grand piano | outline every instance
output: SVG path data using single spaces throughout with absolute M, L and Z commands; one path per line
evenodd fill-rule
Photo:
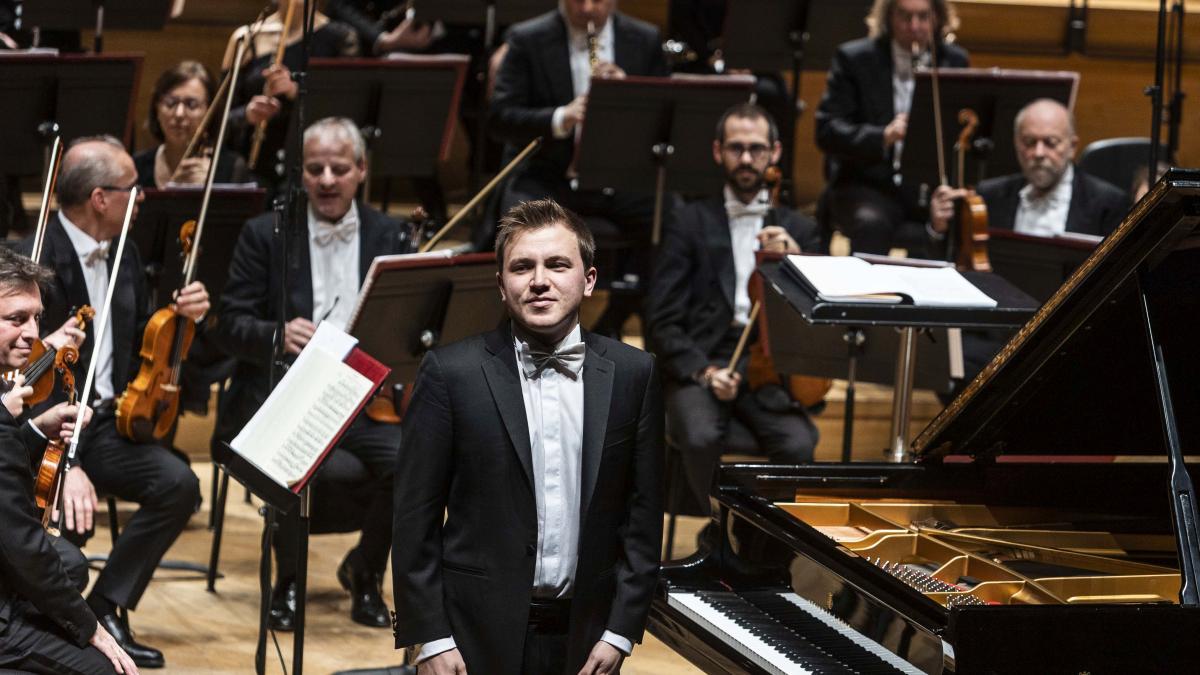
M 711 498 L 718 541 L 689 558 L 665 564 L 648 623 L 650 632 L 707 673 L 1179 673 L 1200 671 L 1200 549 L 1190 461 L 1200 450 L 1200 171 L 1171 171 L 945 410 L 914 440 L 912 462 L 782 466 L 755 464 L 722 466 Z

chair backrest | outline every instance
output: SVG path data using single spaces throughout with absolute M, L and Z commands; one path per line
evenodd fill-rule
M 1091 175 L 1106 181 L 1127 193 L 1131 192 L 1134 175 L 1141 167 L 1145 167 L 1149 161 L 1150 139 L 1145 137 L 1121 137 L 1094 141 L 1085 147 L 1078 158 L 1077 165 L 1080 169 Z M 1165 146 L 1160 153 L 1160 157 L 1163 161 L 1167 157 Z

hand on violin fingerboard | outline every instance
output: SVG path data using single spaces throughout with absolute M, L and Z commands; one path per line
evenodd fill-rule
M 78 405 L 72 405 L 65 402 L 58 404 L 47 410 L 34 419 L 33 423 L 44 436 L 49 439 L 59 439 L 65 443 L 69 443 L 74 432 L 76 419 L 79 413 Z M 86 428 L 92 418 L 92 410 L 86 406 L 83 412 L 82 428 Z
M 43 342 L 57 350 L 69 345 L 77 348 L 81 346 L 84 341 L 86 336 L 75 316 L 71 316 L 62 326 L 52 333 L 43 338 Z
M 195 281 L 176 293 L 174 300 L 177 314 L 198 322 L 204 317 L 210 308 L 209 296 L 202 282 Z
M 14 419 L 20 416 L 24 409 L 24 399 L 33 393 L 32 387 L 24 385 L 25 375 L 18 373 L 12 381 L 12 385 L 11 389 L 0 396 L 0 401 Z

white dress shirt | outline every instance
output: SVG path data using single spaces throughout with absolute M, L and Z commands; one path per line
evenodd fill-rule
M 755 253 L 760 247 L 758 235 L 763 228 L 765 216 L 770 208 L 769 192 L 763 189 L 750 204 L 743 204 L 728 185 L 724 189 L 725 206 L 729 221 L 731 247 L 735 271 L 734 300 L 734 323 L 742 327 L 748 323 L 751 303 L 748 292 L 749 279 L 755 268 L 756 257 Z
M 98 242 L 68 219 L 66 215 L 60 211 L 58 215 L 71 242 L 79 261 L 88 293 L 89 303 L 98 313 L 102 310 L 107 292 L 110 271 L 107 262 L 111 240 Z M 93 325 L 92 331 L 101 341 L 97 357 L 94 385 L 94 395 L 93 404 L 97 400 L 110 400 L 114 397 L 112 320 L 109 320 L 100 331 Z
M 1064 233 L 1073 191 L 1073 165 L 1069 165 L 1055 187 L 1049 192 L 1041 196 L 1034 196 L 1034 189 L 1032 185 L 1027 184 L 1019 191 L 1019 203 L 1014 224 L 1015 232 L 1038 236 L 1054 236 Z
M 584 417 L 584 391 L 582 369 L 574 379 L 552 368 L 546 368 L 532 379 L 520 368 L 522 351 L 528 347 L 526 342 L 514 336 L 514 351 L 519 370 L 530 439 L 538 531 L 533 590 L 533 597 L 541 599 L 569 598 L 572 594 L 579 549 L 582 448 Z M 453 637 L 424 643 L 418 658 L 419 662 L 455 647 Z M 606 630 L 601 638 L 627 655 L 631 653 L 632 641 Z M 581 328 L 577 326 L 553 349 L 557 350 L 582 341 Z
M 308 223 L 313 299 L 313 322 L 328 321 L 344 331 L 352 314 L 359 290 L 360 234 L 357 206 L 353 201 L 349 210 L 336 224 L 321 220 L 310 206 L 308 216 Z
M 590 89 L 591 69 L 588 48 L 587 32 L 575 28 L 563 17 L 568 29 L 568 46 L 569 60 L 574 96 L 578 97 L 587 93 Z M 597 56 L 600 62 L 615 62 L 613 43 L 613 22 L 611 16 L 598 33 L 597 46 Z M 560 139 L 567 138 L 575 131 L 564 127 L 565 106 L 560 106 L 554 110 L 552 117 L 552 129 L 554 137 Z

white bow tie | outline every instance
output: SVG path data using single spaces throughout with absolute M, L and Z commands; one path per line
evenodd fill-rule
M 316 221 L 316 230 L 313 236 L 315 242 L 320 246 L 327 246 L 335 237 L 346 243 L 351 242 L 357 229 L 358 225 L 357 219 L 353 218 L 347 218 L 335 224 L 321 221 Z
M 106 241 L 99 244 L 84 256 L 82 262 L 87 267 L 93 267 L 98 262 L 106 265 L 109 251 L 110 242 Z
M 726 201 L 725 206 L 729 219 L 734 220 L 746 216 L 750 216 L 763 217 L 770 211 L 771 207 L 769 203 L 758 200 L 746 204 L 737 199 Z

